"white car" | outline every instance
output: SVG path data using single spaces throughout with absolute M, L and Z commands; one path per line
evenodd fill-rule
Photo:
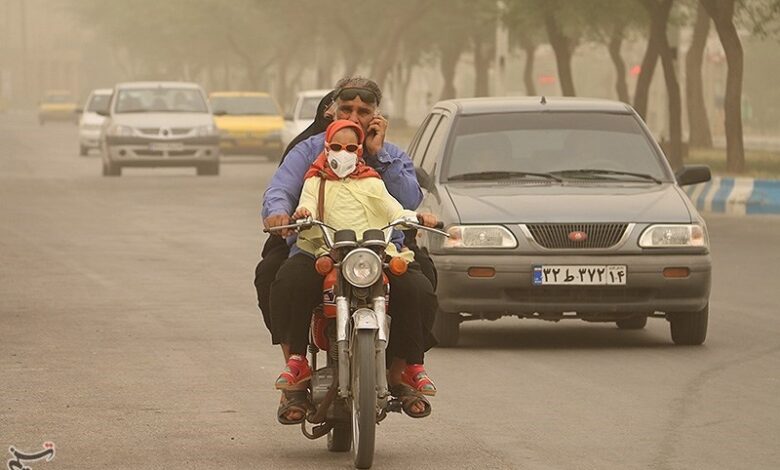
M 284 116 L 285 122 L 282 131 L 282 148 L 286 147 L 295 137 L 313 123 L 319 102 L 332 90 L 326 89 L 322 90 L 311 90 L 303 91 L 298 93 L 289 113 Z
M 100 133 L 105 117 L 98 114 L 98 111 L 107 110 L 110 102 L 113 89 L 95 89 L 90 94 L 83 109 L 80 111 L 79 128 L 80 156 L 86 156 L 90 149 L 100 149 Z
M 101 137 L 104 176 L 120 176 L 123 167 L 196 167 L 198 175 L 219 175 L 219 134 L 203 88 L 194 83 L 176 82 L 133 82 L 116 84 L 109 108 L 99 113 L 106 117 Z

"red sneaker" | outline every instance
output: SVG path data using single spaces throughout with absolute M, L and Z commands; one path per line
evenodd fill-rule
M 309 380 L 311 376 L 311 371 L 306 357 L 299 355 L 291 355 L 284 370 L 275 381 L 275 389 L 283 390 Z
M 435 396 L 437 389 L 425 370 L 424 365 L 420 364 L 408 364 L 402 373 L 402 381 L 424 395 L 431 396 Z

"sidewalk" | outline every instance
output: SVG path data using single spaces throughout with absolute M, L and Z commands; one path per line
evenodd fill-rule
M 705 212 L 724 213 L 736 215 L 780 214 L 780 180 L 764 180 L 749 178 L 713 177 L 711 181 L 703 184 L 688 186 L 685 190 L 698 209 Z

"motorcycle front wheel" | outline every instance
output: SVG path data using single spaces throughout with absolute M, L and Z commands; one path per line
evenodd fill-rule
M 356 468 L 363 469 L 370 468 L 373 462 L 376 425 L 376 405 L 377 401 L 376 384 L 376 367 L 375 330 L 359 330 L 355 336 L 354 353 L 351 360 L 352 368 L 352 398 L 351 402 L 354 464 Z

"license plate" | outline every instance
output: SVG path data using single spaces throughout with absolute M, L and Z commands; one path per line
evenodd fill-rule
M 180 142 L 160 142 L 156 143 L 150 143 L 150 150 L 155 151 L 180 151 L 184 149 L 184 144 Z
M 537 286 L 546 285 L 626 285 L 627 267 L 623 265 L 538 265 L 533 267 L 533 285 Z

